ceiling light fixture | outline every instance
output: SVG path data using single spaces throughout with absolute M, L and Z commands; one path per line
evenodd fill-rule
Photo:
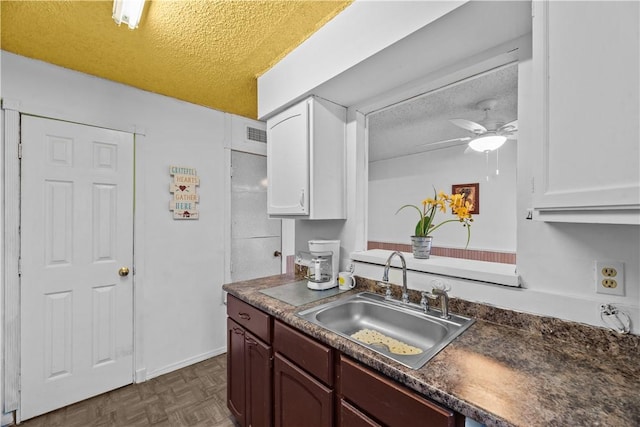
M 496 134 L 495 132 L 489 131 L 474 139 L 469 142 L 469 147 L 474 150 L 480 152 L 484 152 L 496 150 L 500 147 L 506 142 L 507 138 L 504 136 Z
M 113 20 L 119 25 L 123 23 L 127 24 L 130 29 L 134 29 L 138 27 L 144 6 L 144 0 L 114 0 L 113 11 Z

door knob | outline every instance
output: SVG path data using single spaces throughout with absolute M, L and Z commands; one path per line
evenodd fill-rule
M 275 252 L 274 250 L 273 256 L 275 257 L 279 257 L 281 256 L 281 252 L 277 250 Z
M 118 272 L 119 275 L 123 277 L 127 276 L 129 273 L 129 268 L 127 267 L 121 267 Z

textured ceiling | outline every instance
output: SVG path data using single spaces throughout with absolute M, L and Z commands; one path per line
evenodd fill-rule
M 353 1 L 197 0 L 177 0 L 147 1 L 139 28 L 131 31 L 124 24 L 119 27 L 111 20 L 113 1 L 12 1 L 2 0 L 0 4 L 1 20 L 1 46 L 3 50 L 193 103 L 252 118 L 257 117 L 257 77 L 264 72 L 347 6 Z
M 398 157 L 415 153 L 456 146 L 460 146 L 460 142 L 439 143 L 446 140 L 469 137 L 471 133 L 452 124 L 449 119 L 460 118 L 482 123 L 485 118 L 485 113 L 477 104 L 483 100 L 494 99 L 498 102 L 489 113 L 489 118 L 506 124 L 517 119 L 518 83 L 517 65 L 514 64 L 473 77 L 440 89 L 419 96 L 369 115 L 369 160 L 374 161 Z

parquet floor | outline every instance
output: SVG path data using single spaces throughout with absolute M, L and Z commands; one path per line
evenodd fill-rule
M 23 422 L 19 426 L 30 427 L 86 427 L 90 426 L 111 427 L 136 427 L 143 426 L 166 427 L 236 427 L 226 406 L 226 353 L 176 371 L 154 378 L 143 383 L 126 386 Z

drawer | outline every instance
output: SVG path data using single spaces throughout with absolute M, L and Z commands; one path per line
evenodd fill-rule
M 227 313 L 230 318 L 251 332 L 266 343 L 270 344 L 272 335 L 272 325 L 271 316 L 229 294 L 227 296 Z
M 339 425 L 342 427 L 382 427 L 382 426 L 364 414 L 344 400 L 340 400 L 340 421 Z
M 297 331 L 281 322 L 276 319 L 274 327 L 274 350 L 285 356 L 326 385 L 333 386 L 333 351 L 332 349 Z
M 436 427 L 455 427 L 464 424 L 464 417 L 451 410 L 444 408 L 401 385 L 371 370 L 344 356 L 341 356 L 340 364 L 341 396 L 369 416 L 388 426 L 417 427 L 425 426 Z

